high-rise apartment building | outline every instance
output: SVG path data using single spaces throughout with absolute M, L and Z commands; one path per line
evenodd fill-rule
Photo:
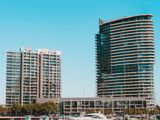
M 11 51 L 7 52 L 7 62 L 6 83 L 6 105 L 12 105 L 16 103 L 24 104 L 28 104 L 33 102 L 38 98 L 56 98 L 61 96 L 61 52 L 59 51 L 50 51 L 47 49 L 40 49 L 35 52 L 31 52 L 33 51 L 29 48 L 27 48 L 24 50 L 20 50 L 20 52 L 15 52 Z
M 154 55 L 154 47 L 153 26 L 152 15 L 148 14 L 144 14 L 146 15 L 141 15 L 126 17 L 120 19 L 109 21 L 104 21 L 100 20 L 99 25 L 99 32 L 96 36 L 96 55 L 97 77 L 97 96 L 114 97 L 144 97 L 147 102 L 147 107 L 154 107 L 154 81 L 153 77 Z

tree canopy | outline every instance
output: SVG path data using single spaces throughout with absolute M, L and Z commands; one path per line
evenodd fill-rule
M 28 104 L 21 106 L 20 104 L 16 104 L 10 107 L 0 107 L 0 115 L 8 115 L 17 116 L 32 115 L 38 116 L 41 115 L 45 115 L 49 116 L 54 113 L 57 113 L 58 111 L 58 105 L 53 102 L 49 102 L 51 101 L 48 102 L 39 104 L 38 103 L 32 104 Z

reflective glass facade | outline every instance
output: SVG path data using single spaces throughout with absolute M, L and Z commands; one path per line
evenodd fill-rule
M 152 15 L 139 15 L 137 16 L 133 16 L 115 20 L 107 22 L 100 20 L 99 27 L 99 32 L 96 36 L 96 56 L 97 78 L 97 96 L 114 97 L 144 97 L 147 101 L 147 107 L 154 107 L 154 82 L 153 77 L 154 55 L 154 45 L 153 30 L 153 26 Z

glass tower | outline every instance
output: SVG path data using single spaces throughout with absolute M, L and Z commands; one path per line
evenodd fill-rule
M 104 97 L 102 96 L 109 97 L 142 97 L 146 99 L 147 103 L 147 107 L 154 107 L 154 81 L 153 77 L 154 55 L 154 47 L 153 26 L 152 15 L 148 14 L 144 14 L 146 15 L 141 15 L 126 17 L 119 19 L 108 21 L 99 20 L 99 32 L 96 36 L 96 61 L 97 73 L 96 77 L 97 81 L 97 96 Z

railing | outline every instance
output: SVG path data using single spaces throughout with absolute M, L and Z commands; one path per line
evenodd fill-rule
M 46 116 L 48 117 L 42 116 L 30 116 L 26 115 L 28 116 L 0 116 L 0 120 L 58 120 L 58 117 L 50 117 Z

